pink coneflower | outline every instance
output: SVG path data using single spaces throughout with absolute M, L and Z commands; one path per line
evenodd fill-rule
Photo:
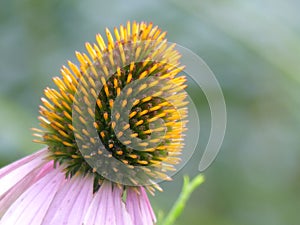
M 184 85 L 185 77 L 176 75 L 182 70 L 178 62 L 180 56 L 173 46 L 168 46 L 163 33 L 151 24 L 128 22 L 125 27 L 121 25 L 119 29 L 114 28 L 115 42 L 110 31 L 106 29 L 107 46 L 100 34 L 96 36 L 97 44 L 85 44 L 89 55 L 76 53 L 80 64 L 79 68 L 69 61 L 69 69 L 63 65 L 61 70 L 62 78 L 54 77 L 58 90 L 46 88 L 40 111 L 40 119 L 43 130 L 35 129 L 36 135 L 42 139 L 37 141 L 48 145 L 44 149 L 0 169 L 0 225 L 46 225 L 50 224 L 87 225 L 123 224 L 130 225 L 154 224 L 156 219 L 145 190 L 146 189 L 153 194 L 154 188 L 160 189 L 155 181 L 170 179 L 165 173 L 174 170 L 172 164 L 177 164 L 182 145 L 182 135 L 186 121 L 181 120 L 186 116 Z

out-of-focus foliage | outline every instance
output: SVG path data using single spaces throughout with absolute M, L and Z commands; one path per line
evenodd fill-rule
M 168 39 L 189 48 L 203 58 L 214 72 L 222 87 L 225 95 L 228 113 L 228 129 L 222 149 L 216 161 L 206 172 L 206 181 L 193 195 L 177 224 L 204 225 L 258 225 L 265 224 L 280 225 L 284 224 L 295 225 L 299 223 L 300 193 L 300 140 L 299 136 L 300 130 L 300 15 L 298 11 L 300 4 L 297 0 L 277 1 L 209 0 L 129 1 L 125 2 L 113 0 L 109 1 L 89 0 L 84 1 L 58 0 L 45 1 L 31 0 L 1 0 L 0 5 L 0 164 L 2 166 L 42 147 L 31 143 L 31 132 L 29 128 L 39 126 L 37 121 L 38 109 L 44 86 L 52 86 L 51 77 L 59 75 L 59 67 L 69 59 L 75 61 L 74 50 L 84 51 L 84 41 L 93 41 L 96 33 L 104 33 L 105 26 L 112 28 L 129 20 L 139 20 L 152 21 L 168 32 Z M 196 175 L 201 155 L 206 143 L 209 130 L 209 110 L 201 93 L 195 102 L 199 108 L 202 133 L 198 150 L 183 170 L 174 177 L 174 182 L 161 184 L 166 191 L 157 194 L 152 201 L 156 209 L 166 211 L 171 207 L 180 191 L 182 178 L 182 174 Z

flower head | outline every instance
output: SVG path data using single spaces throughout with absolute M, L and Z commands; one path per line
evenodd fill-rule
M 107 45 L 100 35 L 96 36 L 97 44 L 85 43 L 88 54 L 76 52 L 79 67 L 68 61 L 68 67 L 63 66 L 61 70 L 62 77 L 53 79 L 58 89 L 45 88 L 45 97 L 41 99 L 43 104 L 40 108 L 40 121 L 43 129 L 35 129 L 35 136 L 40 138 L 34 141 L 46 144 L 47 148 L 0 170 L 0 217 L 4 224 L 40 224 L 153 224 L 155 217 L 144 189 L 145 186 L 151 193 L 156 188 L 160 189 L 156 181 L 170 179 L 166 173 L 175 169 L 173 165 L 179 162 L 178 156 L 183 146 L 182 136 L 185 129 L 186 108 L 185 77 L 177 75 L 182 71 L 179 61 L 180 55 L 175 49 L 175 45 L 169 45 L 165 38 L 166 33 L 149 23 L 129 23 L 114 29 L 114 36 L 106 29 Z M 30 213 L 28 207 L 33 204 Z
M 67 165 L 65 170 L 67 175 L 71 177 L 77 173 L 86 174 L 90 173 L 94 174 L 96 183 L 108 176 L 112 180 L 130 185 L 149 184 L 147 180 L 156 178 L 167 179 L 163 171 L 173 169 L 170 164 L 178 162 L 177 156 L 182 147 L 182 135 L 186 114 L 186 93 L 182 91 L 185 87 L 185 76 L 175 77 L 182 70 L 178 61 L 180 54 L 174 50 L 174 45 L 169 46 L 164 38 L 165 34 L 151 24 L 133 22 L 114 30 L 116 42 L 107 28 L 106 33 L 108 41 L 107 46 L 100 35 L 96 35 L 98 45 L 86 43 L 86 48 L 90 56 L 76 52 L 80 65 L 79 69 L 74 63 L 68 62 L 69 68 L 63 67 L 61 71 L 62 78 L 55 77 L 54 81 L 59 90 L 47 88 L 45 92 L 46 98 L 42 98 L 43 105 L 40 109 L 41 117 L 39 117 L 44 130 L 40 131 L 43 138 L 42 143 L 49 145 L 50 157 L 55 163 Z M 121 172 L 126 170 L 126 176 Z M 118 159 L 113 161 L 109 159 Z

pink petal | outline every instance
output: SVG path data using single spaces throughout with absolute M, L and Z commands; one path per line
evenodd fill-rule
M 20 195 L 24 193 L 27 189 L 37 181 L 43 177 L 44 177 L 44 175 L 52 170 L 53 170 L 53 164 L 54 163 L 50 162 L 46 164 L 39 170 L 37 169 L 28 174 L 4 194 L 0 197 L 0 217 L 2 217 L 4 213 L 5 213 L 12 203 L 18 199 Z
M 111 201 L 110 195 L 112 195 L 112 187 L 110 182 L 103 182 L 103 183 L 98 191 L 94 195 L 93 199 L 89 208 L 85 216 L 83 223 L 85 225 L 107 225 L 105 224 L 113 225 L 116 223 L 115 222 L 112 218 L 114 215 L 114 210 L 111 209 L 113 203 L 108 201 Z M 113 214 L 113 215 L 109 216 L 108 213 Z
M 144 188 L 142 186 L 140 189 L 140 206 L 142 214 L 142 217 L 145 218 L 146 221 L 149 221 L 148 224 L 152 224 L 151 225 L 156 222 L 156 218 L 149 200 L 146 192 Z
M 112 193 L 112 186 L 111 182 L 107 181 L 104 181 L 99 190 L 95 195 L 99 195 L 100 196 L 99 200 L 99 204 L 102 207 L 98 207 L 97 215 L 96 216 L 95 220 L 95 224 L 104 225 L 116 225 L 116 221 L 114 205 L 114 201 Z
M 83 186 L 80 192 L 77 197 L 76 201 L 69 215 L 68 225 L 74 225 L 78 224 L 82 225 L 83 218 L 87 211 L 89 206 L 91 203 L 93 195 L 93 177 L 86 176 L 85 178 L 80 181 L 83 185 Z
M 98 194 L 95 194 L 88 208 L 83 220 L 82 225 L 93 225 L 97 224 L 95 222 L 96 216 L 98 209 L 98 207 L 101 207 L 100 202 L 100 197 L 102 197 Z M 105 222 L 104 220 L 103 223 Z
M 122 198 L 123 190 L 115 185 L 113 189 L 114 208 L 116 218 L 117 219 L 115 220 L 119 222 L 116 224 L 133 225 L 133 223 L 129 214 L 126 209 L 124 202 L 123 203 Z
M 54 197 L 59 188 L 65 180 L 64 178 L 64 174 L 57 169 L 53 169 L 52 171 L 39 180 L 23 193 L 11 206 L 4 215 L 1 220 L 0 225 L 20 225 L 18 224 L 27 225 L 40 225 L 48 208 Z
M 76 194 L 78 194 L 78 188 L 82 188 L 79 185 L 78 187 L 80 179 L 72 179 L 70 180 L 66 180 L 66 181 L 65 185 L 60 188 L 54 197 L 45 216 L 43 220 L 43 223 L 48 225 L 53 224 L 66 224 L 66 222 L 68 215 L 68 209 L 70 208 L 70 204 L 73 204 L 74 200 L 76 200 Z
M 139 193 L 135 190 L 132 188 L 128 188 L 127 191 L 126 207 L 135 225 L 143 224 L 144 225 L 152 225 L 155 223 L 156 219 L 151 206 L 147 195 L 145 191 L 142 187 L 138 188 Z
M 28 174 L 29 174 L 34 170 L 48 162 L 44 160 L 44 158 L 48 152 L 44 149 L 36 153 L 26 157 L 16 162 L 5 167 L 0 170 L 0 197 L 11 188 L 14 186 Z
M 51 225 L 55 225 L 59 224 L 66 225 L 81 224 L 82 217 L 82 213 L 84 213 L 84 208 L 86 204 L 82 202 L 84 204 L 76 204 L 76 200 L 86 199 L 89 194 L 91 199 L 93 187 L 92 185 L 85 185 L 89 188 L 87 193 L 87 188 L 84 188 L 85 183 L 88 180 L 81 176 L 75 176 L 71 179 L 66 181 L 65 185 L 59 190 L 54 198 L 44 219 L 43 224 Z M 77 214 L 71 213 L 74 208 L 80 209 Z M 89 178 L 88 183 L 93 185 L 93 180 Z M 72 222 L 69 221 L 69 217 L 71 220 Z M 86 192 L 82 192 L 83 189 Z
M 40 158 L 41 156 L 45 156 L 45 155 L 47 152 L 48 151 L 47 148 L 45 148 L 38 151 L 37 152 L 23 158 L 8 165 L 0 169 L 0 179 L 5 175 L 11 171 L 31 161 L 36 158 Z
M 68 180 L 65 179 L 62 167 L 53 168 L 53 161 L 48 162 L 44 160 L 48 153 L 48 149 L 43 149 L 10 165 L 5 167 L 0 170 L 0 225 L 86 225 L 154 225 L 156 218 L 144 188 L 127 188 L 127 194 L 126 205 L 123 201 L 122 197 L 124 189 L 108 181 L 104 181 L 99 190 L 93 194 L 93 176 L 87 176 L 84 177 L 77 175 Z
M 126 207 L 127 210 L 130 215 L 134 225 L 143 224 L 144 224 L 139 205 L 139 200 L 138 195 L 134 189 L 130 188 L 127 189 Z

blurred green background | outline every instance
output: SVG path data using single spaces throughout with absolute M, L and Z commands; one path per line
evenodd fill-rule
M 129 20 L 152 21 L 168 32 L 168 40 L 182 45 L 192 50 L 205 60 L 215 74 L 224 92 L 228 113 L 228 124 L 226 136 L 220 153 L 213 165 L 205 173 L 206 181 L 193 195 L 183 214 L 175 224 L 182 225 L 287 225 L 299 225 L 300 193 L 300 140 L 299 136 L 300 126 L 300 16 L 299 12 L 300 2 L 296 0 L 277 1 L 269 0 L 262 1 L 224 0 L 197 0 L 141 1 L 57 0 L 42 1 L 38 0 L 0 0 L 0 167 L 42 147 L 33 143 L 30 128 L 38 126 L 38 108 L 44 87 L 52 85 L 51 77 L 59 75 L 59 68 L 69 59 L 75 61 L 74 50 L 84 51 L 84 43 L 88 41 L 93 42 L 96 33 L 104 33 L 104 27 L 112 28 Z M 199 145 L 192 159 L 174 178 L 174 182 L 163 183 L 164 192 L 156 194 L 152 201 L 156 211 L 168 211 L 174 202 L 180 191 L 183 174 L 196 175 L 202 152 L 205 147 L 209 131 L 209 112 L 203 94 L 199 94 L 197 104 L 202 125 Z

